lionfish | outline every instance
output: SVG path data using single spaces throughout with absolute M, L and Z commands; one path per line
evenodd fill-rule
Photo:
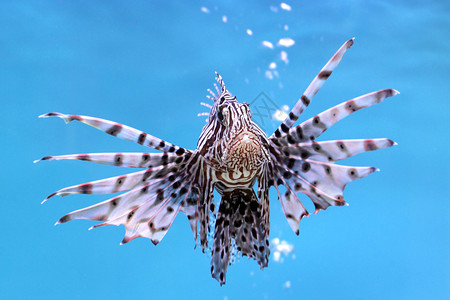
M 332 206 L 342 206 L 346 204 L 343 195 L 344 187 L 352 181 L 367 176 L 378 169 L 371 167 L 354 167 L 339 165 L 335 162 L 363 152 L 389 147 L 395 144 L 391 139 L 367 139 L 315 141 L 321 134 L 337 122 L 360 109 L 379 103 L 386 98 L 398 94 L 397 90 L 389 89 L 380 90 L 350 100 L 333 107 L 294 127 L 295 122 L 340 62 L 344 54 L 353 44 L 353 38 L 344 43 L 313 80 L 284 121 L 269 138 L 253 120 L 249 104 L 239 102 L 226 88 L 222 77 L 216 73 L 216 94 L 209 90 L 213 104 L 195 150 L 183 148 L 128 126 L 107 120 L 81 115 L 71 115 L 52 112 L 39 116 L 43 118 L 55 116 L 61 118 L 67 123 L 75 120 L 99 129 L 110 135 L 161 151 L 163 153 L 99 153 L 47 156 L 40 160 L 53 160 L 74 159 L 115 166 L 145 169 L 134 173 L 66 187 L 48 196 L 43 202 L 56 195 L 124 193 L 92 206 L 72 212 L 59 219 L 58 224 L 77 219 L 104 221 L 90 228 L 108 225 L 125 225 L 126 231 L 122 245 L 138 237 L 148 237 L 155 245 L 161 242 L 180 210 L 187 216 L 195 239 L 199 236 L 202 250 L 211 252 L 211 274 L 221 285 L 225 283 L 227 269 L 233 257 L 233 251 L 256 260 L 261 268 L 267 267 L 270 252 L 269 239 L 270 222 L 269 189 L 274 186 L 289 225 L 295 233 L 299 235 L 299 221 L 309 214 L 296 193 L 306 194 L 315 205 L 315 214 Z M 214 200 L 214 189 L 222 197 L 217 211 Z M 257 193 L 253 188 L 257 181 Z

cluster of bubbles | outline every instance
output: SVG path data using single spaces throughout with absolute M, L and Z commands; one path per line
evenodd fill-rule
M 285 258 L 291 256 L 294 260 L 295 258 L 294 249 L 294 245 L 289 243 L 288 242 L 284 240 L 280 240 L 279 238 L 273 238 L 271 242 L 271 252 L 273 256 L 273 261 L 278 262 L 276 263 L 281 263 L 283 262 Z
M 286 64 L 290 63 L 289 62 L 287 49 L 295 45 L 295 40 L 289 37 L 283 37 L 275 41 L 262 40 L 260 44 L 262 47 L 273 50 L 279 50 L 276 56 L 276 61 Z M 263 72 L 265 77 L 270 80 L 280 77 L 277 69 L 278 65 L 275 61 L 271 61 L 267 67 L 265 67 Z M 288 4 L 283 2 L 276 6 L 270 6 L 269 8 L 273 13 L 277 13 L 280 11 L 291 11 L 292 7 Z M 245 33 L 251 37 L 254 33 L 253 29 L 249 28 L 245 28 Z M 208 14 L 212 11 L 208 8 L 204 6 L 200 8 L 201 12 Z M 223 23 L 227 23 L 229 18 L 225 15 L 222 15 L 221 19 Z M 286 23 L 282 28 L 286 31 L 289 31 L 289 27 Z M 280 81 L 279 86 L 282 89 L 282 85 Z M 216 5 L 213 10 L 218 10 Z M 248 79 L 245 81 L 248 82 Z

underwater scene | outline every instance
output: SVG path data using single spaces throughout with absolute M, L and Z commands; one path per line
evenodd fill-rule
M 2 299 L 446 299 L 450 298 L 450 249 L 449 228 L 450 161 L 446 156 L 449 138 L 450 4 L 446 1 L 167 1 L 4 1 L 0 2 L 0 111 L 3 195 L 0 288 Z

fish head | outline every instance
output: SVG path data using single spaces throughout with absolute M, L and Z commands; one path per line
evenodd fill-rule
M 214 102 L 209 116 L 208 123 L 205 127 L 213 132 L 214 137 L 210 145 L 211 149 L 209 150 L 214 158 L 214 160 L 225 169 L 234 169 L 240 166 L 247 166 L 252 169 L 256 168 L 269 157 L 267 152 L 268 144 L 266 135 L 252 119 L 252 113 L 250 107 L 246 102 L 240 103 L 226 88 L 222 78 L 218 73 L 216 79 L 221 88 L 218 91 L 218 95 L 213 98 Z

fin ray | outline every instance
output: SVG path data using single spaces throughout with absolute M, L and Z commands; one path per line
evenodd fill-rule
M 291 144 L 281 147 L 282 151 L 288 153 L 290 157 L 295 156 L 301 159 L 308 159 L 327 162 L 333 162 L 348 158 L 361 153 L 389 147 L 395 145 L 395 142 L 389 139 L 383 138 L 379 139 L 364 139 L 342 140 L 323 141 L 317 142 L 313 141 Z
M 382 102 L 385 98 L 394 96 L 398 94 L 398 91 L 391 89 L 386 89 L 366 94 L 339 104 L 321 113 L 320 114 L 305 121 L 299 125 L 291 129 L 285 134 L 277 139 L 272 139 L 272 142 L 277 145 L 284 146 L 289 144 L 293 144 L 311 141 L 316 139 L 324 132 L 339 121 L 353 113 L 363 108 L 366 108 L 378 103 Z
M 118 138 L 130 141 L 162 151 L 167 152 L 173 152 L 181 156 L 187 149 L 175 145 L 153 136 L 129 126 L 112 121 L 104 119 L 81 115 L 71 115 L 53 112 L 40 115 L 39 118 L 58 117 L 62 119 L 67 123 L 75 120 L 81 122 L 98 129 L 108 134 L 118 137 Z
M 271 137 L 280 137 L 289 130 L 303 112 L 310 102 L 320 89 L 336 67 L 337 67 L 346 51 L 353 45 L 354 37 L 344 43 L 326 64 L 310 84 L 305 91 L 281 125 L 278 128 Z
M 183 161 L 183 159 L 188 159 L 188 156 L 183 157 L 170 153 L 165 152 L 163 153 L 96 153 L 76 154 L 53 156 L 46 156 L 34 162 L 38 162 L 44 160 L 79 160 L 92 162 L 94 163 L 107 165 L 134 168 L 149 168 L 156 165 L 166 165 L 174 162 L 179 163 Z

